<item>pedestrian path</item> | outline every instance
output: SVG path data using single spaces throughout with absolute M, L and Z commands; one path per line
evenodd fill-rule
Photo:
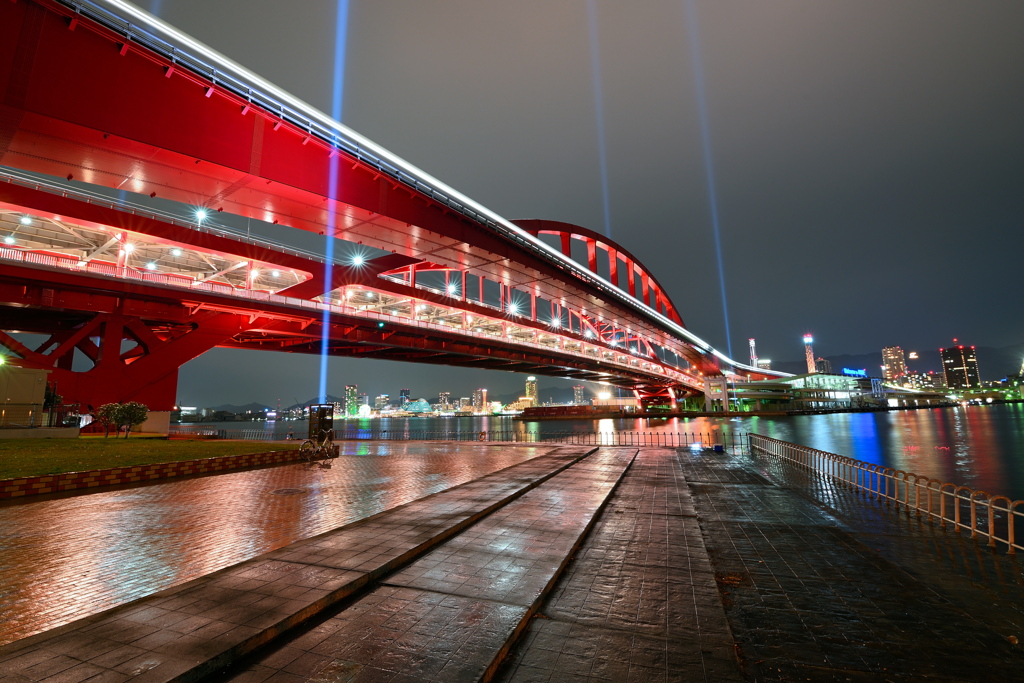
M 1024 616 L 1024 576 L 1014 557 L 984 548 L 966 537 L 929 526 L 854 492 L 842 489 L 800 470 L 746 455 L 706 455 L 682 460 L 682 473 L 687 479 L 745 673 L 757 681 L 1018 681 L 1024 668 L 1024 651 L 1014 640 L 1021 639 Z
M 368 595 L 313 630 L 264 654 L 228 680 L 240 681 L 347 680 L 342 673 L 360 680 L 477 681 L 490 676 L 555 580 L 633 459 L 636 449 L 603 449 L 560 473 L 391 576 Z
M 310 537 L 553 451 L 555 446 L 463 443 L 344 442 L 342 455 L 329 470 L 294 464 L 90 493 L 63 494 L 28 501 L 0 502 L 0 644 L 46 630 L 208 574 L 304 538 Z
M 0 674 L 12 680 L 46 680 L 56 675 L 69 680 L 125 676 L 147 681 L 196 680 L 214 672 L 407 563 L 586 457 L 589 452 L 578 448 L 559 448 L 550 453 L 468 483 L 267 554 L 134 602 L 10 644 L 0 650 Z
M 554 589 L 552 595 L 501 670 L 498 681 L 517 683 L 552 681 L 686 681 L 726 682 L 742 680 L 734 651 L 733 642 L 690 495 L 680 469 L 680 455 L 672 449 L 643 448 L 618 487 L 601 518 Z

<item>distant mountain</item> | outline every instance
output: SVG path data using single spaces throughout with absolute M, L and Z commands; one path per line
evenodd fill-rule
M 315 397 L 300 403 L 296 403 L 283 409 L 286 410 L 294 410 L 303 408 L 320 402 L 319 398 Z M 344 398 L 331 395 L 327 395 L 325 401 L 328 403 L 337 403 L 344 404 Z
M 541 403 L 571 403 L 574 398 L 574 391 L 572 387 L 542 387 L 538 386 L 538 398 Z M 516 401 L 525 395 L 525 389 L 524 391 L 511 393 L 488 395 L 488 401 L 499 401 L 503 404 L 508 404 Z
M 263 412 L 271 407 L 254 402 L 248 404 L 239 406 L 230 404 L 225 404 L 213 407 L 212 410 L 218 411 L 229 412 L 239 414 L 249 412 Z
M 1019 372 L 1024 354 L 1024 343 L 999 348 L 985 347 L 976 347 L 980 375 L 985 380 L 995 380 Z M 882 352 L 853 355 L 822 356 L 832 363 L 833 372 L 840 372 L 842 368 L 867 369 L 869 376 L 881 376 Z M 918 351 L 919 359 L 907 359 L 907 366 L 911 371 L 926 372 L 930 371 L 941 372 L 941 357 L 938 349 Z M 807 373 L 806 361 L 773 362 L 771 368 L 795 374 Z

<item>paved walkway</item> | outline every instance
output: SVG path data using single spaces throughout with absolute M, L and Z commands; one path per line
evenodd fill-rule
M 274 549 L 471 480 L 551 451 L 553 447 L 430 443 L 345 442 L 342 455 L 328 471 L 296 464 L 85 494 L 77 493 L 52 496 L 45 500 L 0 503 L 0 645 L 136 599 L 251 558 Z
M 300 541 L 117 608 L 0 648 L 0 679 L 59 681 L 169 680 L 178 675 L 253 683 L 303 681 L 476 681 L 495 675 L 500 681 L 959 681 L 1018 680 L 1024 667 L 1024 602 L 1024 574 L 1015 560 L 783 465 L 745 455 L 646 448 L 633 459 L 633 449 L 540 446 L 528 452 L 503 446 L 437 444 L 432 454 L 454 466 L 468 449 L 480 458 L 518 457 L 518 464 L 474 478 L 465 484 L 370 517 L 365 510 L 350 509 L 361 521 Z M 380 460 L 397 465 L 390 482 L 358 477 L 356 458 L 341 486 L 378 502 L 379 490 L 408 482 L 401 471 L 431 459 L 419 447 Z M 233 491 L 242 501 L 273 494 L 239 485 Z M 313 506 L 313 520 L 342 513 Z

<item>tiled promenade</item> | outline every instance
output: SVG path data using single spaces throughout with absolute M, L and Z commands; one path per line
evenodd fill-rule
M 70 494 L 29 502 L 0 502 L 0 644 L 92 614 L 237 563 L 263 553 L 482 476 L 550 451 L 551 447 L 460 444 L 457 451 L 441 443 L 348 442 L 331 469 L 309 469 L 297 464 L 86 494 Z
M 269 494 L 268 487 L 312 488 L 321 474 L 292 466 L 114 492 L 162 497 L 162 488 L 245 475 L 266 477 L 231 484 L 251 549 L 243 562 L 127 605 L 0 648 L 0 680 L 89 681 L 161 680 L 306 681 L 517 681 L 1019 681 L 1024 655 L 1015 638 L 1024 639 L 1024 573 L 1012 559 L 781 466 L 740 454 L 693 453 L 686 449 L 480 446 L 470 444 L 380 445 L 395 450 L 387 457 L 352 458 L 348 468 L 324 471 L 322 505 L 299 505 L 301 493 Z M 117 530 L 93 523 L 95 539 L 108 542 L 83 557 L 66 547 L 64 563 L 89 562 L 139 546 L 170 544 L 182 555 L 212 553 L 225 542 L 235 556 L 246 553 L 212 530 L 209 510 L 192 511 L 191 524 L 208 530 L 181 541 L 174 523 L 133 525 L 131 500 L 112 507 Z M 68 601 L 38 585 L 9 611 L 27 624 L 36 598 L 56 607 Z M 297 504 L 288 516 L 265 516 L 267 494 Z M 135 570 L 109 561 L 110 582 Z M 70 504 L 110 493 L 40 502 Z M 0 508 L 12 521 L 27 505 Z M 261 518 L 278 534 L 257 535 Z

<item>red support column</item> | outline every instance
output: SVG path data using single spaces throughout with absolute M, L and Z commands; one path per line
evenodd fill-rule
M 531 320 L 535 322 L 537 321 L 537 312 L 536 305 L 537 299 L 535 290 L 531 294 Z
M 411 264 L 409 267 L 409 287 L 416 287 L 416 264 Z
M 597 273 L 597 264 L 596 255 L 597 247 L 596 240 L 592 239 L 586 239 L 588 269 L 592 272 Z
M 618 277 L 618 256 L 616 250 L 610 247 L 609 246 L 607 251 L 609 262 L 609 278 L 613 285 L 617 287 L 619 286 Z
M 649 305 L 649 277 L 646 272 L 641 272 L 641 277 L 642 297 L 644 305 Z
M 627 273 L 628 281 L 628 293 L 636 299 L 635 286 L 635 263 L 631 260 L 627 259 L 626 264 L 628 269 Z
M 467 271 L 463 270 L 461 273 L 461 297 L 463 301 L 468 301 L 467 286 Z
M 561 246 L 561 250 L 564 256 L 571 258 L 571 235 L 568 233 L 560 233 Z

